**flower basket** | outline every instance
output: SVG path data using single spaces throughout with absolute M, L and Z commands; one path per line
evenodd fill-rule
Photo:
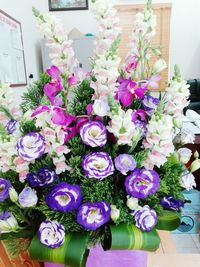
M 78 67 L 78 61 L 75 59 L 71 41 L 57 19 L 49 14 L 41 14 L 37 9 L 33 8 L 34 15 L 51 51 L 50 56 L 53 64 L 46 72 L 41 74 L 39 80 L 33 83 L 22 97 L 20 109 L 13 107 L 12 90 L 8 84 L 0 84 L 0 240 L 6 239 L 12 251 L 18 254 L 21 243 L 17 242 L 23 237 L 30 238 L 29 250 L 31 259 L 41 262 L 52 262 L 71 267 L 105 267 L 109 266 L 146 267 L 146 251 L 155 252 L 161 243 L 156 229 L 172 231 L 179 227 L 181 209 L 186 201 L 181 193 L 184 188 L 188 190 L 196 186 L 192 173 L 200 167 L 199 153 L 194 153 L 195 160 L 191 162 L 191 166 L 186 165 L 192 157 L 192 151 L 181 146 L 194 141 L 194 136 L 182 129 L 183 109 L 188 105 L 189 89 L 186 81 L 182 79 L 179 68 L 175 66 L 174 76 L 168 83 L 165 94 L 157 97 L 151 95 L 151 89 L 158 87 L 162 70 L 166 68 L 166 63 L 161 57 L 161 50 L 151 44 L 155 32 L 156 20 L 150 0 L 148 0 L 143 13 L 136 14 L 136 26 L 131 38 L 131 50 L 120 70 L 120 59 L 117 53 L 120 41 L 120 24 L 110 0 L 92 0 L 92 9 L 96 19 L 99 32 L 92 62 L 92 72 L 86 72 Z M 151 56 L 157 59 L 152 67 L 148 62 Z

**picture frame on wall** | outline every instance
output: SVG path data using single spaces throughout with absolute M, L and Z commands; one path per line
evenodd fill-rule
M 63 11 L 83 10 L 88 10 L 88 0 L 49 0 L 49 11 Z

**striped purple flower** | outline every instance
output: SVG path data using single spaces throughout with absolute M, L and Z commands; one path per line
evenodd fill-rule
M 153 97 L 149 95 L 145 95 L 142 101 L 143 106 L 147 114 L 150 116 L 153 114 L 157 107 L 160 101 L 158 98 Z
M 6 127 L 5 127 L 8 133 L 11 134 L 14 132 L 15 132 L 16 128 L 16 125 L 17 121 L 12 119 L 11 120 L 10 119 L 6 125 Z
M 117 156 L 114 161 L 115 162 L 115 166 L 117 170 L 121 172 L 123 175 L 127 175 L 128 170 L 129 171 L 133 171 L 136 167 L 136 163 L 134 159 L 131 155 L 127 154 L 121 154 Z
M 24 159 L 26 161 L 31 161 L 35 159 L 40 158 L 45 152 L 45 146 L 44 137 L 39 133 L 35 132 L 31 132 L 26 135 L 18 139 L 17 146 L 18 155 Z
M 107 141 L 107 137 L 106 128 L 101 121 L 89 121 L 82 126 L 80 130 L 80 135 L 83 142 L 85 144 L 92 147 L 101 147 L 105 145 Z
M 111 210 L 110 206 L 107 202 L 103 201 L 98 201 L 100 202 L 90 203 L 85 203 L 80 206 L 78 210 L 77 218 L 77 222 L 85 229 L 94 231 L 95 230 L 109 221 L 110 217 L 110 214 Z
M 128 194 L 136 198 L 145 198 L 150 195 L 154 194 L 158 189 L 160 184 L 159 181 L 159 176 L 157 172 L 153 170 L 147 170 L 143 168 L 144 169 L 135 169 L 130 175 L 126 177 L 125 184 L 126 190 Z
M 82 196 L 80 186 L 78 185 L 72 185 L 65 182 L 63 182 L 58 184 L 46 195 L 45 200 L 46 203 L 52 210 L 64 212 L 68 212 L 78 208 L 79 207 L 82 200 Z
M 26 177 L 27 180 L 31 186 L 32 187 L 42 187 L 51 185 L 58 177 L 55 172 L 51 170 L 47 167 L 43 167 L 38 170 L 37 173 L 28 173 Z
M 85 173 L 88 178 L 95 178 L 100 180 L 105 178 L 113 174 L 114 170 L 114 166 L 112 160 L 112 158 L 105 152 L 93 152 L 95 153 L 91 153 L 85 156 L 82 161 L 82 168 L 83 168 Z
M 135 213 L 135 218 L 136 226 L 142 230 L 143 231 L 151 231 L 153 229 L 157 222 L 158 218 L 156 213 L 155 210 L 151 209 L 148 205 L 146 205 L 143 207 Z
M 184 207 L 184 201 L 183 201 L 179 199 L 175 199 L 173 195 L 171 194 L 167 196 L 165 196 L 160 200 L 161 204 L 164 208 L 173 210 L 179 212 L 180 212 L 180 208 L 183 207 Z
M 11 186 L 11 185 L 10 181 L 3 178 L 0 178 L 0 202 L 2 202 L 9 197 L 9 189 Z
M 56 221 L 53 221 L 47 220 L 43 222 L 40 225 L 38 232 L 39 239 L 41 243 L 51 248 L 56 248 L 60 246 L 64 243 L 65 239 L 65 230 L 64 226 Z

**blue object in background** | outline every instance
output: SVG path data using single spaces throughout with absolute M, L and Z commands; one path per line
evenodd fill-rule
M 185 198 L 186 199 L 191 201 L 191 203 L 187 203 L 182 210 L 181 225 L 172 233 L 177 233 L 181 234 L 186 233 L 195 234 L 199 232 L 200 226 L 199 217 L 200 219 L 200 192 L 197 190 L 191 189 L 193 190 L 188 191 L 186 190 L 182 192 Z

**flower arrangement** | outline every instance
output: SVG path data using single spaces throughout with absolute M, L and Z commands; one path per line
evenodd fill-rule
M 165 93 L 159 97 L 151 94 L 150 88 L 158 88 L 162 70 L 167 67 L 159 49 L 152 46 L 151 41 L 155 33 L 156 18 L 149 0 L 143 13 L 136 14 L 136 27 L 131 37 L 130 52 L 120 70 L 120 59 L 117 55 L 120 38 L 120 22 L 115 17 L 116 11 L 109 0 L 94 0 L 92 9 L 97 21 L 99 36 L 96 41 L 96 48 L 92 63 L 92 70 L 89 74 L 78 68 L 71 43 L 57 19 L 51 15 L 43 15 L 34 8 L 33 11 L 42 32 L 46 37 L 53 65 L 45 73 L 41 74 L 40 80 L 31 85 L 22 98 L 21 109 L 15 108 L 11 89 L 8 84 L 1 84 L 0 93 L 0 212 L 0 239 L 16 238 L 25 237 L 33 238 L 30 248 L 31 256 L 39 260 L 45 260 L 50 251 L 52 261 L 64 262 L 71 266 L 85 266 L 87 247 L 101 242 L 105 248 L 118 249 L 131 249 L 156 250 L 159 245 L 159 238 L 155 229 L 173 230 L 180 224 L 180 209 L 185 204 L 181 192 L 185 187 L 188 191 L 196 185 L 192 172 L 200 167 L 197 152 L 191 166 L 187 164 L 192 156 L 191 150 L 182 147 L 185 143 L 193 142 L 194 136 L 182 130 L 183 109 L 188 105 L 189 87 L 181 77 L 179 69 L 176 65 L 174 76 L 169 82 Z M 70 249 L 74 248 L 76 252 L 76 264 L 70 257 L 70 252 L 65 256 L 55 256 L 63 253 L 63 248 Z M 149 59 L 152 53 L 158 57 L 154 65 L 149 66 Z M 141 242 L 136 242 L 139 234 Z M 135 244 L 131 237 L 135 235 Z

